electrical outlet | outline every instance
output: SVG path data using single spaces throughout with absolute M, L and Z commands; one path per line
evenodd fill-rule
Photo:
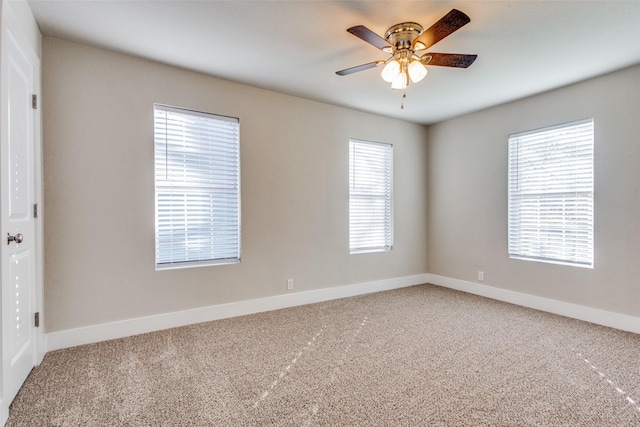
M 294 286 L 293 288 L 293 279 L 287 279 L 287 290 L 293 290 Z
M 478 280 L 480 281 L 484 281 L 484 272 L 482 271 L 478 271 Z

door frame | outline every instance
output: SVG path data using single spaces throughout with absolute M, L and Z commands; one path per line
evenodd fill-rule
M 8 144 L 7 137 L 7 113 L 6 109 L 7 97 L 6 89 L 7 85 L 6 76 L 2 71 L 6 69 L 5 34 L 9 31 L 27 54 L 34 69 L 33 93 L 37 98 L 37 105 L 33 120 L 33 157 L 34 203 L 38 203 L 38 216 L 35 222 L 35 240 L 34 244 L 35 260 L 35 280 L 34 287 L 35 311 L 40 312 L 40 325 L 35 330 L 35 361 L 36 365 L 40 364 L 46 352 L 46 336 L 44 332 L 45 315 L 43 308 L 44 295 L 43 290 L 44 233 L 43 184 L 42 129 L 42 114 L 40 42 L 41 36 L 29 7 L 27 3 L 5 1 L 1 1 L 0 42 L 0 144 Z M 0 368 L 0 425 L 4 425 L 8 418 L 10 402 L 6 401 L 3 388 L 4 376 L 2 372 L 4 364 L 4 354 L 0 354 L 2 361 Z M 6 313 L 0 313 L 1 321 L 0 325 L 4 323 Z M 1 287 L 0 297 L 4 293 L 5 283 L 0 283 Z M 0 242 L 0 247 L 4 253 L 6 245 Z M 2 267 L 0 263 L 0 279 L 2 276 Z M 0 326 L 0 337 L 3 330 Z

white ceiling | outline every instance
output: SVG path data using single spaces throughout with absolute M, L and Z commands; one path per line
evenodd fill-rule
M 467 0 L 461 1 L 251 1 L 122 0 L 118 1 L 28 0 L 43 34 L 122 52 L 258 87 L 424 124 L 432 123 L 555 88 L 632 65 L 640 64 L 640 1 L 496 1 Z M 470 16 L 471 22 L 431 48 L 429 51 L 478 54 L 476 62 L 468 69 L 429 67 L 429 74 L 422 82 L 408 86 L 404 110 L 400 109 L 401 95 L 381 79 L 379 67 L 342 77 L 334 71 L 389 57 L 385 53 L 346 32 L 347 27 L 362 24 L 382 36 L 388 27 L 400 22 L 415 21 L 427 28 L 453 8 L 459 9 Z

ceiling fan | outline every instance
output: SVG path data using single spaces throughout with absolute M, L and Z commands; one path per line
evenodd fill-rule
M 342 76 L 384 65 L 381 75 L 383 79 L 391 84 L 391 88 L 404 90 L 408 86 L 410 81 L 416 83 L 423 79 L 427 73 L 426 65 L 440 66 L 460 68 L 468 68 L 475 60 L 478 55 L 427 52 L 421 53 L 470 22 L 470 18 L 464 13 L 456 9 L 452 10 L 425 31 L 420 24 L 413 22 L 405 22 L 394 25 L 387 30 L 384 39 L 363 25 L 351 27 L 347 31 L 379 49 L 392 55 L 389 59 L 375 61 L 335 72 Z

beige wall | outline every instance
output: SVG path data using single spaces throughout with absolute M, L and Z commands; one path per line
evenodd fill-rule
M 568 87 L 438 124 L 429 128 L 428 180 L 429 184 L 428 215 L 429 273 L 476 282 L 478 269 L 484 271 L 486 285 L 640 317 L 640 132 L 640 67 L 634 67 Z M 595 268 L 588 269 L 509 259 L 507 249 L 507 139 L 509 134 L 575 120 L 593 116 L 595 125 Z
M 50 38 L 43 39 L 43 85 L 45 213 L 45 311 L 47 332 L 286 293 L 286 279 L 294 278 L 295 292 L 426 273 L 426 131 L 425 127 L 241 85 L 107 51 Z M 153 109 L 154 102 L 240 117 L 242 200 L 242 264 L 155 272 L 154 255 Z M 390 253 L 348 255 L 348 139 L 356 138 L 393 143 L 395 160 L 395 247 Z

